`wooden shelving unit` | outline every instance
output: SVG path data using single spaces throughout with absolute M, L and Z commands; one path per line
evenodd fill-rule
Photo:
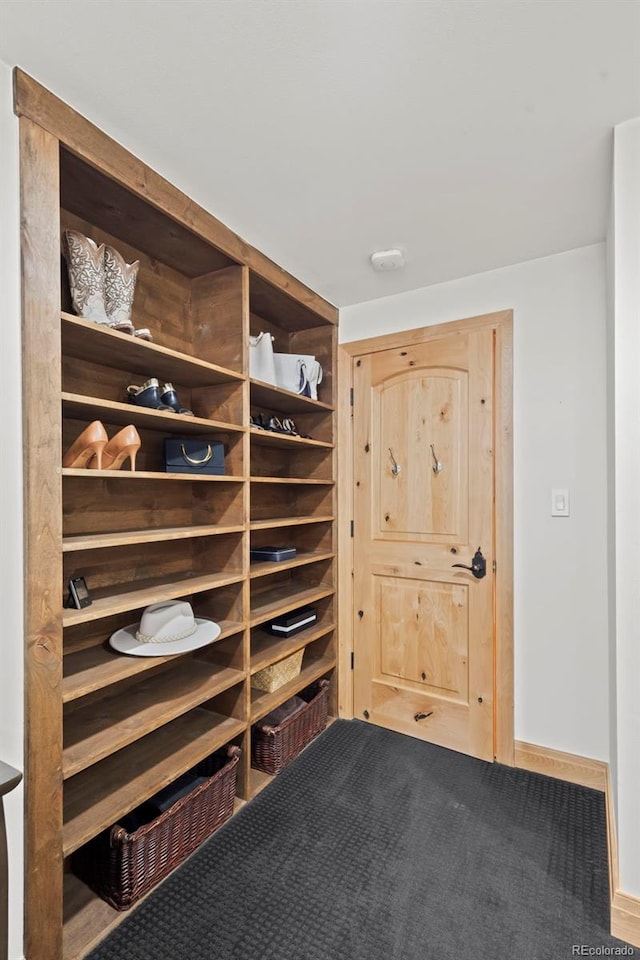
M 123 546 L 141 543 L 166 542 L 174 540 L 191 539 L 243 532 L 245 526 L 241 525 L 224 526 L 220 525 L 196 525 L 192 526 L 172 527 L 106 533 L 64 537 L 62 545 L 63 552 L 82 551 L 107 547 Z
M 251 563 L 250 572 L 251 579 L 261 577 L 280 572 L 323 560 L 332 559 L 335 555 L 330 552 L 314 551 L 316 552 L 298 552 L 295 558 L 283 561 L 257 561 Z
M 69 418 L 89 421 L 98 419 L 119 425 L 126 425 L 132 423 L 137 427 L 160 431 L 164 434 L 176 432 L 178 428 L 180 433 L 197 435 L 236 432 L 244 432 L 246 427 L 182 414 L 164 412 L 114 401 L 106 401 L 68 393 L 62 393 L 63 414 Z
M 91 470 L 91 476 L 97 479 L 118 480 L 133 480 L 137 481 L 148 480 L 157 480 L 173 482 L 178 481 L 190 483 L 197 482 L 219 483 L 240 482 L 245 478 L 230 476 L 202 475 L 192 475 L 173 473 L 168 473 L 156 471 L 145 471 L 137 470 L 133 472 L 127 469 L 122 469 L 118 471 L 98 470 Z M 75 477 L 88 478 L 86 469 L 70 468 L 62 468 L 60 472 L 65 477 Z
M 273 663 L 290 655 L 332 632 L 335 628 L 335 624 L 330 623 L 318 627 L 314 626 L 300 632 L 293 637 L 281 639 L 277 637 L 257 636 L 253 638 L 250 671 L 251 675 Z
M 304 663 L 300 675 L 272 693 L 267 693 L 263 691 L 252 690 L 251 711 L 251 722 L 255 723 L 285 700 L 293 696 L 314 681 L 330 672 L 335 666 L 335 657 L 325 657 L 316 659 L 311 658 Z
M 96 591 L 90 606 L 79 610 L 73 609 L 64 610 L 62 624 L 66 627 L 108 617 L 118 613 L 140 609 L 162 600 L 175 599 L 188 594 L 195 594 L 236 583 L 243 579 L 241 574 L 235 573 L 230 575 L 225 573 L 211 574 L 195 577 L 188 574 L 175 574 L 169 579 L 164 579 L 141 585 L 131 584 L 121 585 L 122 592 L 101 596 L 100 591 Z
M 309 587 L 297 590 L 293 595 L 288 581 L 286 584 L 275 586 L 257 596 L 250 606 L 250 626 L 256 626 L 306 604 L 311 604 L 333 594 L 333 588 L 323 588 Z
M 250 380 L 251 403 L 257 407 L 265 407 L 271 410 L 288 414 L 294 413 L 303 414 L 333 411 L 334 407 L 330 404 L 315 400 L 302 396 L 293 396 L 287 391 L 259 381 Z M 282 348 L 279 352 L 288 352 Z
M 65 790 L 64 817 L 64 855 L 69 855 L 140 802 L 168 784 L 217 749 L 244 732 L 245 726 L 243 721 L 225 717 L 208 710 L 196 709 L 120 751 L 72 778 Z
M 61 317 L 62 352 L 67 356 L 82 360 L 93 355 L 93 351 L 98 350 L 101 365 L 120 370 L 125 356 L 127 367 L 132 373 L 138 372 L 143 375 L 151 366 L 158 378 L 175 381 L 190 387 L 200 387 L 223 383 L 243 382 L 244 376 L 241 371 L 227 369 L 196 356 L 167 348 L 158 343 L 132 338 L 128 335 L 105 327 L 63 311 Z
M 336 309 L 232 233 L 226 227 L 20 71 L 16 72 L 16 111 L 20 118 L 22 191 L 26 554 L 26 954 L 30 960 L 77 960 L 122 919 L 72 874 L 70 858 L 75 851 L 215 750 L 234 743 L 242 748 L 236 807 L 243 805 L 272 779 L 250 768 L 252 724 L 311 682 L 336 673 Z M 140 263 L 132 319 L 136 327 L 150 327 L 154 342 L 134 338 L 74 315 L 60 258 L 63 230 L 74 229 Z M 118 655 L 107 643 L 114 630 L 138 622 L 146 605 L 170 599 L 189 600 L 196 616 L 215 620 L 222 627 L 219 640 L 190 654 L 149 658 Z M 315 355 L 325 370 L 318 401 L 249 378 L 249 336 L 264 330 L 273 335 L 277 351 Z M 101 420 L 110 436 L 125 425 L 134 424 L 142 440 L 135 471 L 61 468 L 62 455 L 90 421 Z M 221 441 L 225 450 L 225 475 L 168 473 L 164 468 L 163 439 L 183 436 Z M 127 387 L 152 378 L 172 383 L 190 416 L 139 407 L 127 401 Z M 301 675 L 272 694 L 251 688 L 254 673 L 304 649 Z M 285 640 L 264 630 L 269 619 L 309 603 L 317 605 L 318 622 Z M 66 580 L 86 575 L 93 604 L 80 610 L 63 609 Z M 250 546 L 295 545 L 296 557 L 283 562 L 249 563 Z M 294 419 L 298 436 L 257 429 L 249 419 L 254 415 Z M 332 683 L 329 713 L 335 713 L 336 693 Z
M 291 450 L 297 447 L 303 447 L 321 449 L 333 449 L 333 444 L 325 441 L 315 440 L 309 438 L 270 431 L 252 427 L 249 432 L 250 432 L 252 443 L 258 446 L 263 445 L 269 447 L 280 447 Z
M 114 657 L 111 651 L 103 646 L 90 646 L 73 653 L 65 655 L 62 702 L 67 703 L 121 681 L 156 668 L 162 664 L 175 660 L 177 656 L 155 657 Z M 221 631 L 218 642 L 243 630 L 245 624 L 228 621 L 218 620 Z

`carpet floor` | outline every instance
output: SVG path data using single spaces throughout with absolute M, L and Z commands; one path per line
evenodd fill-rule
M 577 947 L 623 947 L 609 935 L 608 880 L 604 796 L 599 792 L 557 780 L 468 757 L 355 720 L 334 722 L 305 752 L 178 869 L 90 954 L 94 960 L 570 960 Z

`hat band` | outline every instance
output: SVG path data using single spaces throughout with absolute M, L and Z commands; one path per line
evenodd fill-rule
M 193 627 L 185 631 L 159 639 L 154 636 L 144 634 L 139 631 L 136 631 L 136 640 L 141 643 L 167 643 L 181 640 L 193 635 L 196 631 L 198 626 L 194 621 Z

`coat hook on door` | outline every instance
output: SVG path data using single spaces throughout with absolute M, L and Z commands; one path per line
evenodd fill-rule
M 432 466 L 432 470 L 436 475 L 440 473 L 444 467 L 437 457 L 434 448 L 434 444 L 430 444 L 430 446 L 434 462 Z
M 391 448 L 389 448 L 389 453 L 392 464 L 391 473 L 396 478 L 401 471 L 401 467 L 396 461 Z

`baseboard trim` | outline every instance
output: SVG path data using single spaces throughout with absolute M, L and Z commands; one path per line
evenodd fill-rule
M 616 828 L 612 787 L 608 765 L 605 787 L 605 798 L 607 821 L 610 892 L 610 930 L 612 935 L 640 949 L 640 898 L 624 893 L 619 887 L 619 866 Z
M 560 751 L 523 742 L 515 741 L 515 766 L 534 772 L 564 780 L 604 792 L 606 788 L 608 767 L 605 762 L 579 756 Z
M 612 788 L 608 763 L 522 742 L 515 741 L 515 766 L 534 772 L 564 780 L 604 792 L 606 809 L 610 896 L 610 931 L 612 935 L 640 949 L 640 899 L 625 893 L 619 889 L 619 869 L 617 839 Z
M 611 906 L 611 918 L 610 922 L 611 934 L 635 947 L 640 948 L 640 900 L 621 893 L 616 893 Z M 631 912 L 623 905 L 632 902 L 634 912 Z

